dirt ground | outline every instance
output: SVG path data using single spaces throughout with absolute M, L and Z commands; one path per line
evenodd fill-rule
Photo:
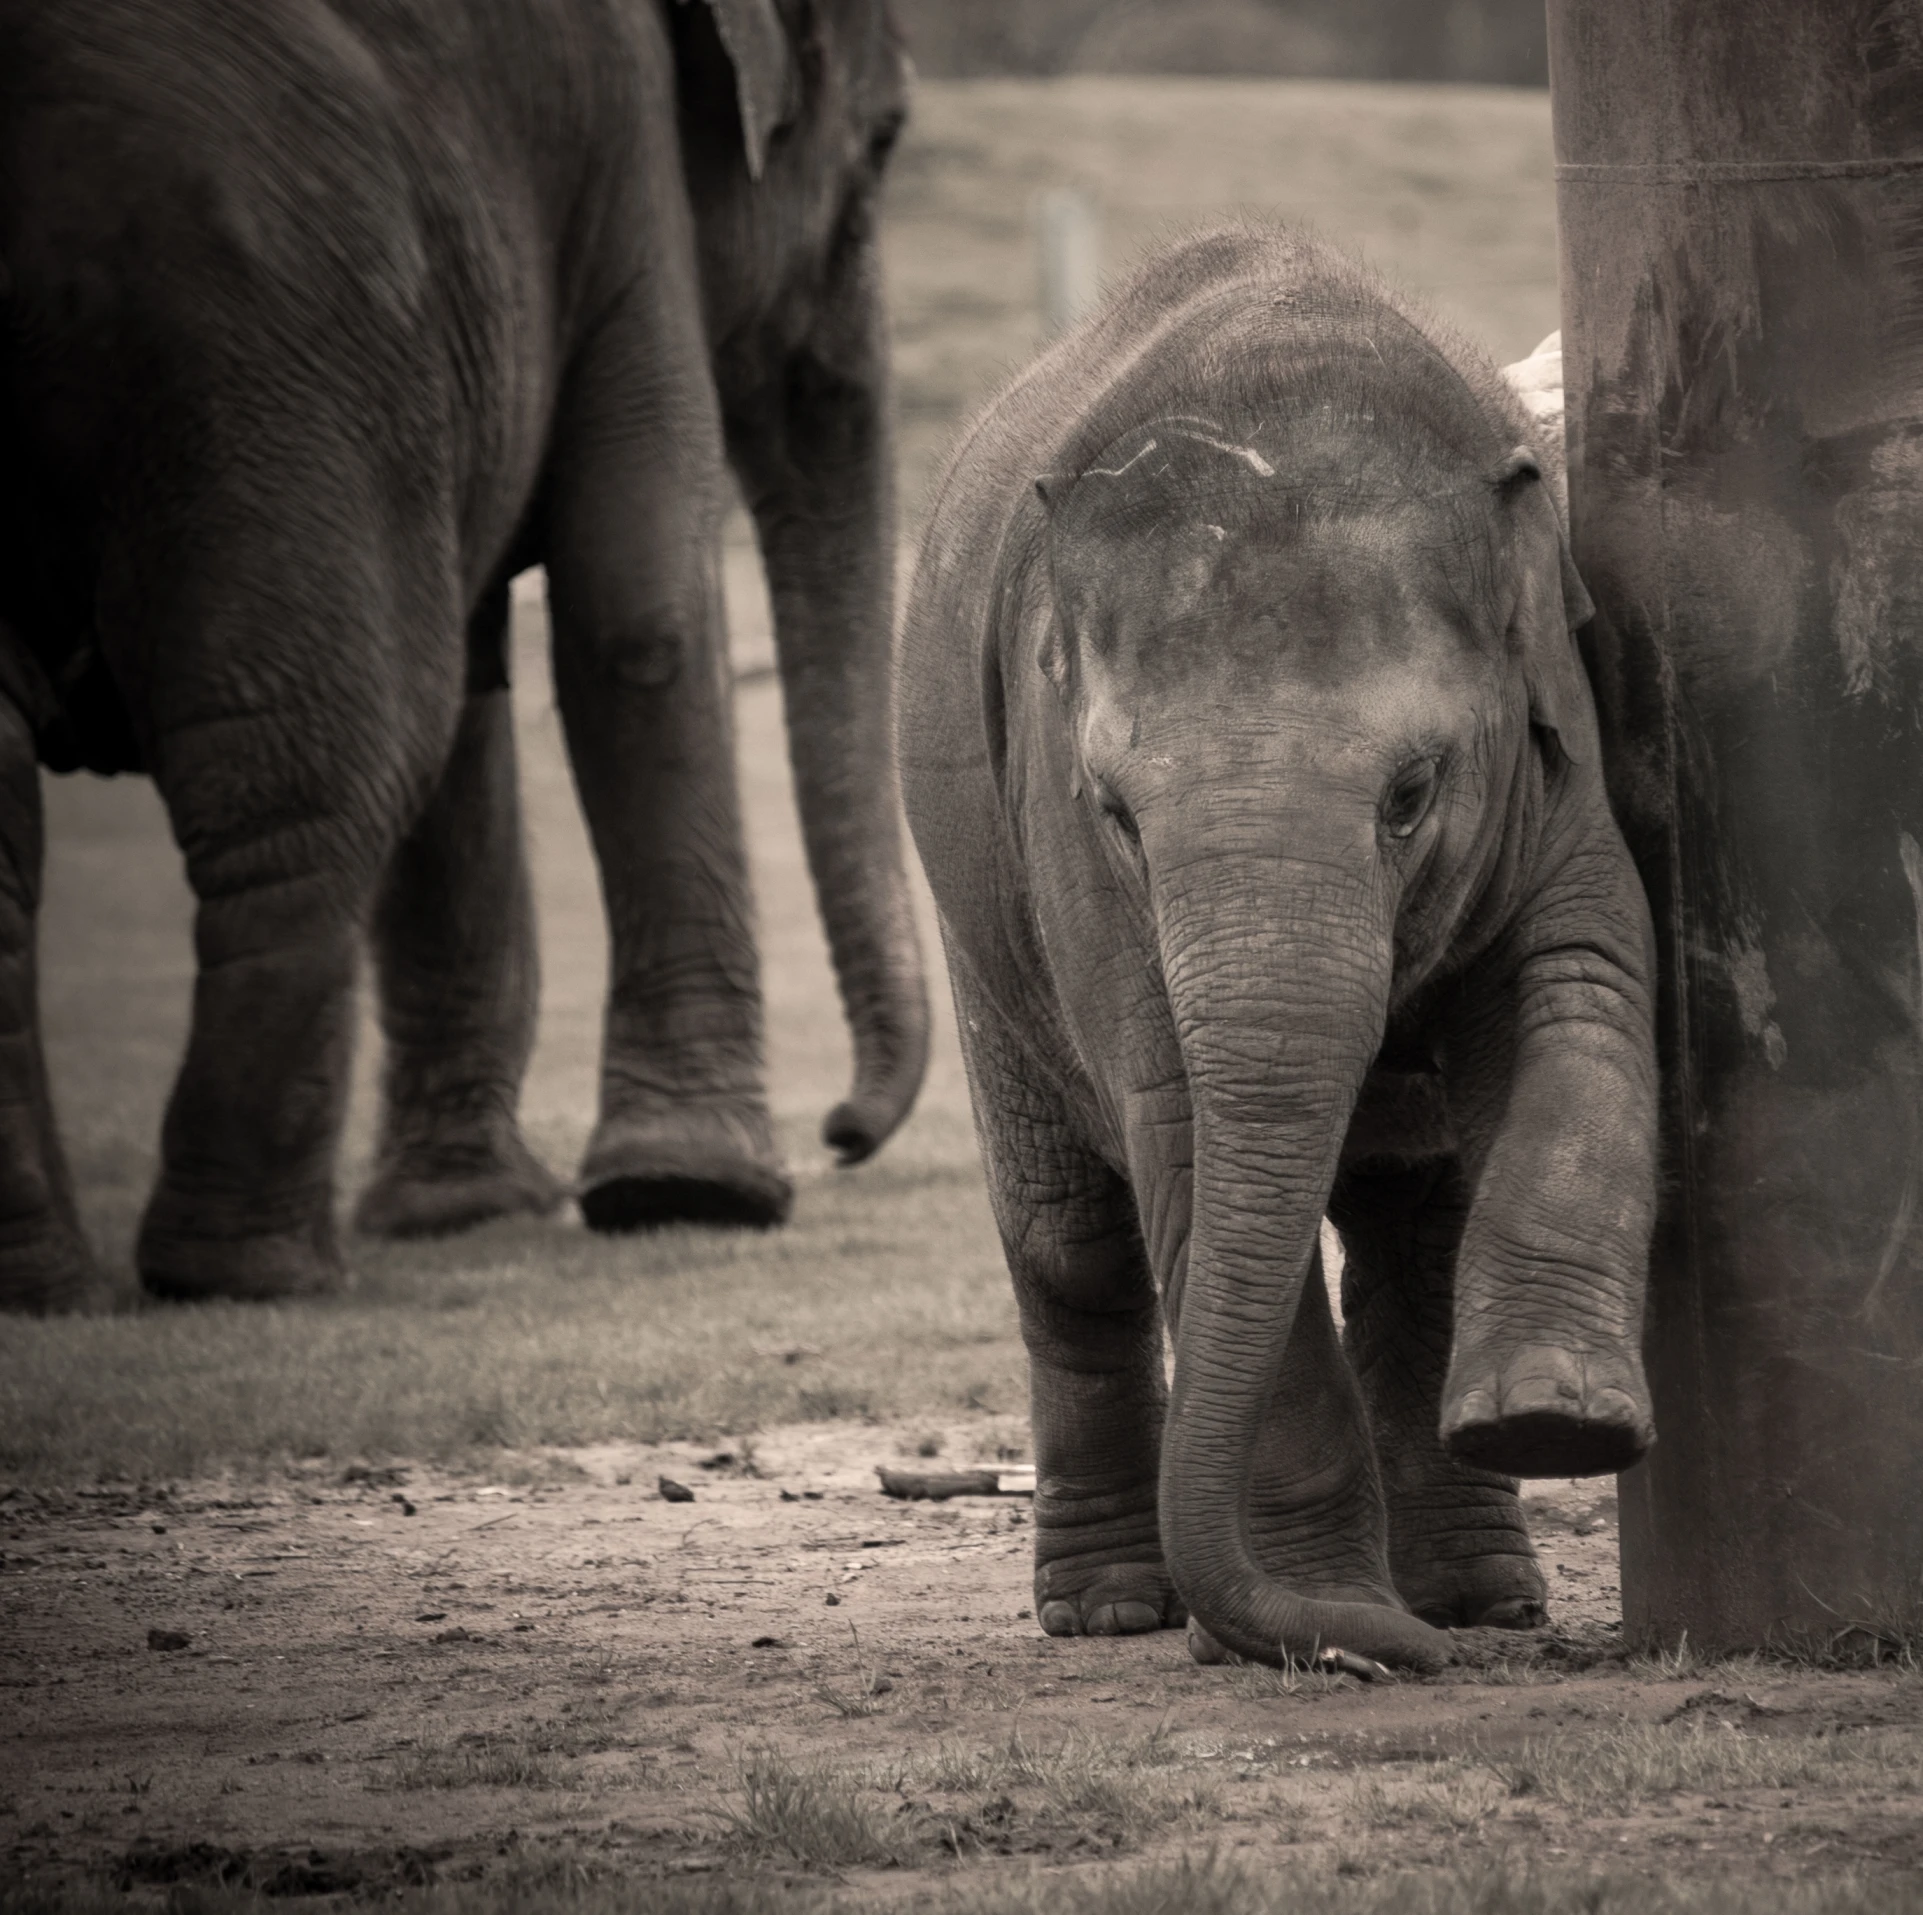
M 1485 1665 L 1426 1682 L 1375 1683 L 1193 1665 L 1180 1635 L 1053 1642 L 1030 1619 L 1028 1504 L 1018 1496 L 906 1503 L 879 1494 L 875 1465 L 942 1467 L 1021 1445 L 1018 1422 L 977 1418 L 940 1434 L 942 1463 L 915 1461 L 930 1434 L 844 1423 L 783 1428 L 728 1450 L 616 1447 L 516 1459 L 508 1481 L 332 1464 L 251 1486 L 13 1491 L 0 1507 L 0 1868 L 15 1879 L 101 1873 L 136 1886 L 210 1877 L 288 1893 L 474 1878 L 510 1857 L 551 1849 L 662 1877 L 751 1868 L 805 1878 L 821 1859 L 755 1809 L 770 1777 L 822 1781 L 867 1806 L 890 1865 L 841 1866 L 840 1879 L 891 1901 L 958 1876 L 1209 1847 L 1356 1873 L 1519 1849 L 1556 1861 L 1689 1874 L 1799 1875 L 1923 1863 L 1923 1807 L 1892 1770 L 1890 1798 L 1865 1797 L 1859 1771 L 1658 1791 L 1601 1814 L 1558 1803 L 1527 1767 L 1558 1732 L 1682 1724 L 1714 1748 L 1919 1726 L 1923 1689 L 1912 1676 L 1749 1668 L 1737 1677 L 1626 1663 L 1616 1643 L 1614 1498 L 1607 1483 L 1533 1484 L 1529 1504 L 1553 1591 L 1552 1631 L 1478 1643 Z M 663 1500 L 662 1476 L 691 1489 L 692 1501 Z

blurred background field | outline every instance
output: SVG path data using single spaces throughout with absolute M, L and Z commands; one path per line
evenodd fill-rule
M 1056 80 L 1013 78 L 924 84 L 890 176 L 886 253 L 893 307 L 906 517 L 916 524 L 943 447 L 956 425 L 1043 341 L 1036 225 L 1044 194 L 1067 187 L 1083 195 L 1096 219 L 1103 274 L 1113 280 L 1170 234 L 1241 215 L 1307 223 L 1427 299 L 1438 314 L 1508 363 L 1559 325 L 1553 170 L 1547 93 L 1519 88 L 1132 76 L 1080 76 Z
M 848 1056 L 795 831 L 760 588 L 745 528 L 733 526 L 727 552 L 743 780 L 760 914 L 773 1104 L 801 1187 L 794 1226 L 767 1238 L 673 1232 L 650 1240 L 594 1240 L 574 1222 L 501 1226 L 436 1246 L 355 1246 L 359 1290 L 330 1304 L 149 1310 L 93 1321 L 8 1324 L 0 1356 L 0 1477 L 152 1476 L 293 1455 L 409 1454 L 454 1459 L 486 1447 L 713 1434 L 806 1417 L 1021 1411 L 1024 1367 L 980 1181 L 945 989 L 936 970 L 936 1054 L 917 1114 L 877 1162 L 849 1174 L 831 1169 L 814 1130 L 844 1084 Z M 1546 94 L 1514 87 L 1087 75 L 924 82 L 891 181 L 887 231 L 902 433 L 904 531 L 912 538 L 948 436 L 1042 338 L 1035 231 L 1041 194 L 1073 187 L 1096 213 L 1104 271 L 1120 273 L 1161 233 L 1241 213 L 1301 219 L 1362 252 L 1507 361 L 1557 324 L 1552 172 Z M 131 1291 L 130 1247 L 191 991 L 188 899 L 154 794 L 143 782 L 49 779 L 49 874 L 42 952 L 45 1015 L 57 1096 L 94 1242 Z M 545 968 L 541 1037 L 524 1100 L 531 1140 L 563 1173 L 573 1170 L 592 1119 L 604 958 L 600 909 L 547 684 L 538 580 L 517 593 L 517 710 Z M 379 1048 L 369 1027 L 361 1049 L 343 1192 L 351 1196 L 367 1160 Z

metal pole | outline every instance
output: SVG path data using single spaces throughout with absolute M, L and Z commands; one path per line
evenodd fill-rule
M 1787 1641 L 1867 1648 L 1914 1639 L 1923 1616 L 1923 555 L 1923 0 L 1549 0 L 1574 545 L 1600 614 L 1585 636 L 1602 712 L 1611 790 L 1651 892 L 1662 960 L 1667 1182 L 1647 1335 L 1660 1441 L 1649 1461 L 1622 1478 L 1624 1615 L 1631 1640 L 1725 1648 Z

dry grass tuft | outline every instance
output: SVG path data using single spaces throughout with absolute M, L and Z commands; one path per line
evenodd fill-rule
M 424 1744 L 397 1753 L 370 1781 L 370 1786 L 402 1791 L 443 1790 L 477 1787 L 547 1789 L 571 1786 L 574 1774 L 564 1758 L 521 1736 L 470 1735 L 451 1742 Z
M 1344 1806 L 1344 1819 L 1370 1829 L 1427 1828 L 1453 1835 L 1465 1834 L 1481 1826 L 1495 1810 L 1505 1791 L 1500 1781 L 1485 1770 L 1467 1763 L 1452 1760 L 1429 1765 L 1417 1775 L 1382 1773 L 1361 1776 L 1350 1786 Z
M 801 1765 L 770 1749 L 748 1751 L 737 1762 L 742 1805 L 713 1811 L 724 1826 L 727 1844 L 740 1855 L 819 1868 L 895 1864 L 906 1859 L 905 1848 L 884 1814 L 866 1802 L 855 1779 L 825 1763 Z
M 1552 1873 L 1513 1855 L 1446 1868 L 1343 1875 L 1325 1866 L 1255 1871 L 1212 1852 L 1093 1872 L 1073 1880 L 1052 1867 L 1013 1877 L 972 1875 L 930 1895 L 926 1888 L 886 1894 L 873 1884 L 855 1890 L 760 1875 L 675 1879 L 615 1866 L 590 1852 L 567 1850 L 513 1860 L 484 1878 L 424 1888 L 398 1885 L 379 1902 L 388 1915 L 858 1915 L 1146 1915 L 1909 1915 L 1915 1906 L 1914 1880 L 1904 1875 L 1742 1883 L 1700 1879 Z M 245 1915 L 275 1915 L 289 1904 L 249 1886 L 177 1883 L 161 1899 L 132 1896 L 108 1881 L 70 1881 L 0 1885 L 0 1915 Z M 793 1850 L 779 1845 L 763 1859 L 794 1862 Z M 805 1813 L 800 1826 L 821 1827 Z
M 1051 1750 L 1030 1745 L 1018 1726 L 999 1747 L 969 1750 L 942 1743 L 933 1754 L 901 1765 L 893 1774 L 894 1784 L 974 1798 L 1024 1792 L 1035 1812 L 1064 1819 L 1089 1818 L 1134 1835 L 1220 1813 L 1220 1793 L 1214 1777 L 1162 1730 L 1135 1739 L 1105 1740 L 1084 1736 L 1070 1737 Z
M 1582 1813 L 1623 1813 L 1654 1797 L 1684 1791 L 1712 1794 L 1748 1789 L 1814 1785 L 1838 1788 L 1860 1785 L 1913 1791 L 1923 1786 L 1923 1738 L 1911 1730 L 1857 1730 L 1812 1737 L 1762 1735 L 1719 1719 L 1694 1716 L 1675 1722 L 1652 1724 L 1625 1723 L 1584 1730 L 1566 1730 L 1525 1743 L 1514 1757 L 1484 1759 L 1513 1796 L 1536 1796 Z

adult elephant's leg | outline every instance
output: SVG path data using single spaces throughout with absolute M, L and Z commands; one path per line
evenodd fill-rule
M 1460 1167 L 1450 1159 L 1410 1166 L 1383 1164 L 1346 1170 L 1338 1180 L 1330 1209 L 1344 1246 L 1343 1339 L 1368 1408 L 1386 1493 L 1390 1567 L 1396 1589 L 1418 1616 L 1442 1626 L 1534 1627 L 1545 1621 L 1546 1586 L 1519 1504 L 1515 1479 L 1462 1462 L 1445 1451 L 1439 1436 L 1442 1394 L 1451 1348 L 1453 1268 L 1468 1208 Z
M 0 1309 L 45 1313 L 83 1309 L 105 1302 L 106 1293 L 79 1226 L 69 1172 L 56 1129 L 39 1029 L 36 936 L 41 889 L 43 840 L 40 777 L 32 732 L 15 704 L 0 696 Z
M 375 907 L 373 934 L 386 1053 L 381 1140 L 374 1175 L 356 1210 L 356 1227 L 371 1234 L 400 1237 L 450 1233 L 502 1215 L 552 1212 L 565 1190 L 527 1148 L 515 1115 L 536 1026 L 539 978 L 535 916 L 522 829 L 510 691 L 504 688 L 469 693 L 442 782 L 392 860 Z M 482 614 L 505 630 L 506 584 Z
M 573 368 L 548 476 L 548 563 L 556 687 L 571 759 L 599 866 L 612 943 L 599 1118 L 579 1175 L 581 1211 L 592 1228 L 618 1231 L 681 1221 L 768 1227 L 787 1218 L 793 1192 L 778 1157 L 762 1086 L 761 1004 L 735 768 L 717 553 L 724 480 L 719 426 L 690 268 L 683 314 L 665 265 L 601 326 L 586 362 Z
M 143 1219 L 135 1255 L 144 1286 L 159 1297 L 260 1299 L 330 1292 L 343 1282 L 333 1219 L 333 1168 L 351 1058 L 358 911 L 346 903 L 335 873 L 305 858 L 300 869 L 277 878 L 258 868 L 269 847 L 242 838 L 202 864 L 256 866 L 233 887 L 201 877 L 195 935 L 199 963 L 188 1049 L 163 1122 L 161 1175 Z
M 196 898 L 196 980 L 188 1048 L 164 1118 L 161 1175 L 145 1213 L 135 1254 L 143 1284 L 161 1297 L 275 1298 L 329 1292 L 344 1282 L 332 1208 L 335 1157 L 348 1086 L 358 948 L 379 879 L 404 829 L 437 781 L 458 718 L 461 643 L 451 618 L 440 631 L 428 606 L 442 580 L 424 530 L 405 559 L 358 548 L 341 554 L 329 576 L 391 579 L 389 590 L 325 599 L 326 630 L 296 630 L 275 554 L 225 551 L 220 580 L 161 580 L 200 615 L 185 619 L 171 601 L 156 608 L 172 673 L 154 692 L 157 778 Z
M 1030 1368 L 1031 1429 L 1037 1468 L 1034 1593 L 1036 1619 L 1050 1635 L 1134 1633 L 1179 1624 L 1186 1618 L 1162 1558 L 1157 1499 L 1166 1394 L 1160 1314 L 1133 1202 L 1123 1180 L 1079 1143 L 1057 1098 L 1012 1041 L 962 959 L 951 964 L 989 1192 L 1015 1292 Z

